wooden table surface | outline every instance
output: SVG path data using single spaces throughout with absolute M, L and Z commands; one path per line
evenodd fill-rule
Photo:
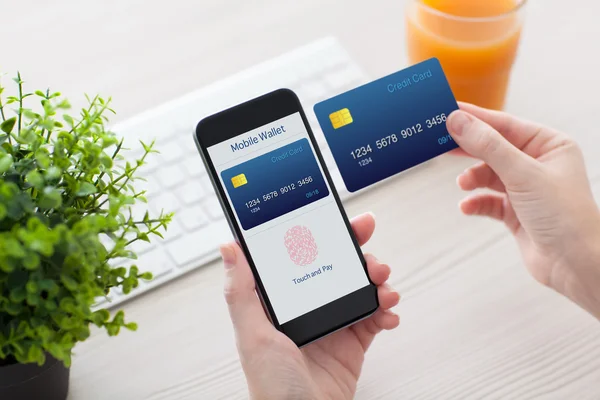
M 402 319 L 400 329 L 382 334 L 369 350 L 356 397 L 360 399 L 472 399 L 489 398 L 600 399 L 600 323 L 565 299 L 536 284 L 525 271 L 514 243 L 503 227 L 493 221 L 463 217 L 456 206 L 463 195 L 455 186 L 455 178 L 471 161 L 444 156 L 347 203 L 349 215 L 371 210 L 379 217 L 377 231 L 366 249 L 393 266 L 391 281 L 404 297 L 397 309 Z M 93 2 L 77 0 L 0 0 L 0 68 L 11 75 L 19 68 L 32 88 L 53 86 L 82 105 L 82 92 L 112 94 L 118 121 L 319 37 L 334 34 L 373 78 L 406 67 L 402 1 L 314 0 L 194 0 L 106 0 Z M 129 319 L 139 322 L 139 331 L 110 338 L 97 329 L 88 341 L 77 346 L 71 377 L 71 400 L 237 399 L 248 396 L 222 294 L 222 265 L 216 262 L 131 301 L 124 306 Z M 592 1 L 532 0 L 508 98 L 507 111 L 563 129 L 573 135 L 583 146 L 595 194 L 600 194 L 600 134 L 597 127 L 600 110 L 599 2 Z

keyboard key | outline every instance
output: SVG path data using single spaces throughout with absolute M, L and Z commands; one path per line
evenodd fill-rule
M 184 123 L 180 123 L 174 130 L 173 137 L 177 140 L 184 150 L 186 152 L 192 150 L 196 151 L 195 147 L 194 145 L 188 146 L 191 142 L 192 138 L 192 135 L 195 131 L 195 124 Z
M 144 174 L 148 174 L 158 168 L 162 166 L 162 161 L 157 153 L 149 153 L 144 160 L 145 164 L 139 169 L 140 173 Z M 142 153 L 137 157 L 131 157 L 127 154 L 126 159 L 133 165 L 135 165 L 135 160 L 142 158 Z M 141 144 L 138 145 L 141 147 Z
M 172 192 L 168 191 L 164 191 L 158 196 L 149 201 L 150 207 L 154 212 L 154 216 L 158 217 L 163 210 L 165 213 L 177 211 L 182 206 L 176 196 Z
M 305 95 L 305 100 L 313 100 L 313 102 L 320 101 L 326 96 L 327 92 L 326 88 L 318 81 L 310 81 L 302 86 L 301 91 L 303 98 Z
M 216 220 L 224 218 L 224 214 L 221 206 L 216 196 L 213 196 L 208 199 L 202 203 L 206 211 L 211 218 L 211 219 Z
M 165 143 L 158 143 L 156 148 L 160 153 L 160 157 L 164 163 L 169 163 L 177 161 L 181 159 L 184 153 L 183 149 L 177 140 L 172 140 Z
M 183 236 L 178 240 L 171 242 L 166 245 L 167 252 L 172 258 L 178 267 L 184 267 L 188 264 L 203 257 L 207 256 L 212 252 L 216 252 L 220 244 L 228 242 L 232 240 L 232 236 L 228 224 L 223 221 L 219 223 L 214 223 L 198 230 L 192 233 L 189 233 Z
M 139 239 L 131 243 L 127 248 L 127 249 L 132 251 L 138 255 L 138 256 L 150 250 L 156 246 L 156 242 L 161 239 L 158 237 L 150 237 L 151 242 L 147 242 Z M 131 239 L 135 238 L 137 234 L 133 234 L 128 237 Z M 141 228 L 143 232 L 143 230 L 145 229 Z
M 200 158 L 198 150 L 195 143 L 193 143 L 192 134 L 195 130 L 195 127 L 188 130 L 185 130 L 184 135 L 179 135 L 178 140 L 179 140 L 179 144 L 183 147 L 186 157 L 193 157 Z
M 121 287 L 112 287 L 109 294 L 111 299 L 124 295 Z M 122 266 L 128 267 L 132 264 L 130 261 L 129 265 L 123 265 L 122 263 Z
M 191 177 L 198 177 L 202 175 L 206 172 L 204 165 L 201 159 L 199 154 L 192 155 L 194 156 L 189 156 L 184 160 L 183 165 L 185 172 Z
M 181 201 L 186 205 L 194 204 L 201 200 L 206 194 L 206 192 L 203 187 L 199 179 L 194 179 L 182 185 L 178 192 L 178 196 Z
M 160 185 L 154 176 L 150 174 L 150 175 L 143 176 L 145 180 L 138 180 L 134 182 L 134 185 L 136 192 L 144 191 L 145 189 L 146 193 L 145 196 L 148 198 L 156 195 L 160 193 L 161 189 Z
M 153 218 L 153 213 L 150 209 L 149 205 L 140 201 L 139 201 L 134 204 L 130 206 L 129 205 L 130 211 L 134 221 L 142 221 L 144 217 L 146 212 L 148 212 L 150 218 Z M 127 218 L 129 216 L 129 212 L 127 212 L 126 214 Z
M 136 263 L 141 272 L 151 272 L 154 278 L 156 278 L 172 271 L 174 267 L 174 263 L 172 260 L 162 248 L 158 247 L 140 256 Z
M 358 67 L 349 65 L 342 69 L 331 73 L 327 75 L 327 81 L 330 86 L 334 89 L 338 89 L 345 88 L 360 81 L 363 75 Z
M 201 184 L 203 188 L 209 196 L 214 196 L 216 195 L 212 184 L 208 175 L 205 175 L 201 177 Z
M 339 65 L 343 64 L 347 64 L 351 61 L 349 56 L 343 47 L 338 46 L 334 45 L 333 46 L 329 45 L 326 51 L 328 56 L 321 58 L 323 69 L 332 68 Z
M 177 217 L 177 212 L 172 221 L 168 225 L 167 231 L 161 228 L 160 232 L 164 238 L 164 243 L 178 238 L 185 233 L 180 221 Z M 161 241 L 161 239 L 157 237 L 154 241 Z
M 156 175 L 158 180 L 163 187 L 167 188 L 171 188 L 181 184 L 185 181 L 186 177 L 184 172 L 178 164 L 167 166 L 163 166 L 156 171 Z
M 205 212 L 203 208 L 200 204 L 195 204 L 197 205 L 190 206 L 186 208 L 177 214 L 176 215 L 177 219 L 187 231 L 193 231 L 208 223 L 209 219 Z
M 321 58 L 313 57 L 302 60 L 302 66 L 298 69 L 298 73 L 301 79 L 306 80 L 314 79 L 313 77 L 323 71 L 323 62 Z

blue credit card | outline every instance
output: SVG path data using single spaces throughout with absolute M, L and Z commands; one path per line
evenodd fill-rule
M 354 192 L 458 147 L 446 130 L 446 120 L 450 113 L 459 108 L 438 60 L 433 58 L 314 105 L 314 111 L 348 190 Z
M 261 155 L 221 172 L 221 176 L 237 215 L 244 230 L 248 230 L 254 227 L 328 196 L 329 192 L 322 174 L 312 150 L 307 139 L 302 139 Z

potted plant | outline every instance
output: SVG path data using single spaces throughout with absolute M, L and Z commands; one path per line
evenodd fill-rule
M 153 144 L 143 144 L 143 155 L 131 163 L 123 159 L 124 143 L 106 128 L 107 115 L 111 113 L 110 101 L 97 96 L 88 99 L 88 105 L 76 116 L 68 115 L 69 103 L 57 92 L 44 91 L 26 92 L 19 73 L 14 80 L 14 96 L 2 95 L 5 89 L 0 82 L 0 399 L 65 399 L 67 395 L 70 364 L 74 346 L 89 337 L 91 324 L 105 329 L 109 335 L 117 335 L 122 327 L 134 331 L 137 324 L 125 321 L 123 311 L 111 315 L 107 309 L 93 310 L 98 297 L 105 296 L 117 286 L 126 294 L 138 285 L 139 279 L 151 279 L 151 273 L 140 273 L 136 265 L 125 267 L 127 260 L 137 258 L 129 245 L 138 240 L 149 241 L 152 235 L 161 236 L 160 230 L 166 229 L 173 214 L 163 214 L 151 219 L 148 212 L 137 221 L 132 214 L 131 206 L 138 202 L 145 202 L 144 193 L 134 188 L 138 170 L 153 150 Z

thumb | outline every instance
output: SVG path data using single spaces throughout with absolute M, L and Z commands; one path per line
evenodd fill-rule
M 241 340 L 248 339 L 258 331 L 261 325 L 264 326 L 272 327 L 264 311 L 261 303 L 255 291 L 255 281 L 252 272 L 244 254 L 238 244 L 234 243 L 221 246 L 220 250 L 224 263 L 225 271 L 226 275 L 224 292 L 230 315 L 236 333 Z
M 505 186 L 513 186 L 519 183 L 531 169 L 534 159 L 517 148 L 492 127 L 465 111 L 457 110 L 448 117 L 447 124 L 448 130 L 461 149 L 472 156 L 482 160 L 496 173 Z

